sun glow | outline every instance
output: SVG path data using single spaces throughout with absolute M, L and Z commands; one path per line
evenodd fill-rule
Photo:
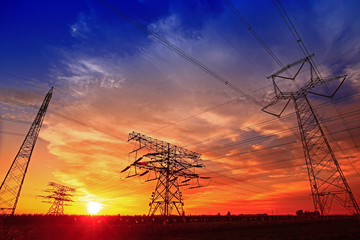
M 101 204 L 97 202 L 89 202 L 87 205 L 87 209 L 90 215 L 91 214 L 98 214 L 99 211 L 103 208 Z

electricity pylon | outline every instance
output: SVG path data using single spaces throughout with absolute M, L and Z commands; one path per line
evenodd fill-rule
M 330 214 L 334 201 L 352 214 L 359 214 L 360 210 L 332 149 L 316 116 L 307 96 L 310 93 L 320 96 L 332 98 L 343 83 L 347 75 L 321 79 L 318 75 L 310 59 L 313 55 L 292 63 L 268 77 L 272 79 L 275 93 L 274 99 L 265 107 L 262 110 L 279 118 L 291 100 L 294 104 L 301 137 L 304 155 L 310 183 L 315 210 L 319 211 L 322 215 L 326 215 Z M 279 86 L 276 80 L 292 80 L 295 84 L 297 78 L 304 68 L 305 64 L 309 64 L 310 78 L 304 85 L 296 91 L 282 91 Z M 320 85 L 328 83 L 335 80 L 341 81 L 335 91 L 326 95 L 314 92 L 311 90 Z M 279 114 L 274 114 L 266 109 L 284 100 L 287 101 Z M 294 77 L 290 77 L 282 76 L 281 74 L 296 66 L 299 67 L 295 73 Z
M 38 137 L 41 126 L 50 101 L 52 96 L 53 86 L 46 95 L 40 108 L 26 136 L 15 158 L 2 183 L 0 189 L 0 212 L 4 214 L 14 214 L 20 194 L 25 177 L 36 141 Z
M 135 161 L 120 172 L 124 172 L 130 169 L 128 178 L 136 176 L 144 176 L 150 172 L 149 176 L 153 173 L 152 177 L 147 179 L 146 182 L 156 180 L 157 182 L 155 189 L 151 196 L 149 215 L 154 215 L 158 210 L 162 216 L 170 216 L 174 208 L 180 216 L 184 214 L 183 208 L 184 204 L 180 187 L 191 186 L 189 189 L 202 187 L 199 183 L 199 178 L 204 179 L 208 179 L 208 177 L 201 177 L 195 173 L 195 169 L 203 167 L 201 163 L 201 155 L 186 149 L 174 145 L 136 132 L 129 133 L 128 141 L 135 141 L 135 145 L 136 149 L 130 152 L 129 155 L 134 157 Z M 142 149 L 146 151 L 146 154 L 141 154 Z M 194 185 L 189 184 L 194 181 Z
M 74 196 L 73 193 L 77 190 L 74 188 L 72 188 L 52 182 L 49 182 L 48 186 L 52 187 L 52 189 L 48 189 L 44 191 L 47 192 L 51 193 L 50 195 L 46 196 L 44 196 L 40 195 L 39 197 L 50 199 L 49 201 L 43 201 L 43 202 L 52 204 L 50 208 L 47 213 L 47 214 L 52 215 L 63 215 L 64 213 L 64 206 L 70 206 L 72 205 L 68 203 L 71 202 L 75 202 L 70 198 Z

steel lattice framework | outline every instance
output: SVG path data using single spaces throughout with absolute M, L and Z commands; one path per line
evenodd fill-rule
M 149 172 L 155 175 L 145 181 L 149 181 L 158 180 L 154 191 L 151 196 L 149 215 L 154 215 L 157 211 L 162 215 L 167 216 L 171 215 L 173 209 L 175 209 L 178 215 L 183 215 L 184 211 L 183 208 L 184 204 L 180 187 L 189 186 L 189 189 L 202 187 L 199 183 L 199 178 L 208 179 L 208 177 L 201 177 L 195 173 L 195 169 L 203 167 L 201 163 L 201 155 L 191 151 L 163 141 L 149 137 L 137 132 L 131 132 L 128 141 L 135 141 L 135 149 L 129 153 L 129 156 L 134 157 L 135 161 L 120 172 L 130 171 L 127 178 L 137 176 L 143 176 L 149 173 Z M 142 155 L 139 153 L 143 148 L 147 153 Z M 193 185 L 190 184 L 191 181 Z
M 349 186 L 332 149 L 316 116 L 307 96 L 308 92 L 317 95 L 332 98 L 345 80 L 346 75 L 322 79 L 316 73 L 310 59 L 313 55 L 310 56 L 288 65 L 279 71 L 270 76 L 273 82 L 275 93 L 274 99 L 265 107 L 262 110 L 275 116 L 280 117 L 290 101 L 292 100 L 294 104 L 302 142 L 303 150 L 309 178 L 315 210 L 319 211 L 322 215 L 326 215 L 330 214 L 334 200 L 352 214 L 359 214 L 360 210 L 358 205 Z M 309 64 L 310 78 L 304 85 L 296 91 L 288 92 L 281 91 L 277 84 L 276 80 L 286 79 L 295 81 L 298 75 L 302 70 L 305 64 Z M 320 85 L 334 80 L 338 80 L 340 83 L 332 94 L 325 95 L 310 91 Z M 287 101 L 285 107 L 284 106 L 279 114 L 274 114 L 266 109 L 284 100 Z M 287 77 L 280 75 L 295 66 L 299 67 L 294 77 Z
M 25 177 L 29 164 L 34 147 L 40 131 L 45 114 L 52 96 L 53 86 L 46 95 L 40 108 L 26 136 L 16 156 L 1 185 L 0 190 L 0 209 L 1 213 L 6 214 L 14 214 L 20 194 Z
M 39 196 L 43 198 L 49 199 L 49 201 L 43 201 L 43 202 L 52 204 L 50 208 L 47 213 L 47 214 L 52 215 L 63 215 L 64 213 L 64 206 L 70 206 L 72 205 L 68 203 L 71 202 L 75 202 L 70 198 L 74 196 L 73 193 L 77 190 L 74 188 L 72 188 L 52 182 L 49 182 L 48 186 L 53 187 L 50 189 L 45 190 L 45 192 L 47 192 L 51 193 L 50 195 L 46 196 Z

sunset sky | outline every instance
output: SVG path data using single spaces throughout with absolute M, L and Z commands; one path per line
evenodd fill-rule
M 155 187 L 155 182 L 145 182 L 146 177 L 126 179 L 126 173 L 119 172 L 131 162 L 127 155 L 133 148 L 133 143 L 127 143 L 128 133 L 135 131 L 181 146 L 201 154 L 205 167 L 198 173 L 212 178 L 202 182 L 203 188 L 191 189 L 183 188 L 185 214 L 249 213 L 294 214 L 297 209 L 314 210 L 293 103 L 289 105 L 281 119 L 262 112 L 261 107 L 269 103 L 274 95 L 271 82 L 267 77 L 281 68 L 222 0 L 195 0 L 191 1 L 165 0 L 108 1 L 124 12 L 192 57 L 255 99 L 258 104 L 228 87 L 177 54 L 95 0 L 82 1 L 34 1 L 16 0 L 2 2 L 0 13 L 0 180 L 4 178 L 47 92 L 54 85 L 54 93 L 34 150 L 21 194 L 16 213 L 46 213 L 51 205 L 40 202 L 49 181 L 77 188 L 74 205 L 64 209 L 68 214 L 88 214 L 87 206 L 90 202 L 102 205 L 99 214 L 147 214 L 150 196 Z M 345 84 L 334 97 L 344 122 L 341 119 L 330 99 L 315 97 L 310 99 L 356 199 L 360 202 L 360 56 L 360 2 L 356 0 L 308 0 L 304 1 L 281 1 L 306 46 L 315 56 L 314 60 L 323 76 L 348 74 Z M 275 6 L 271 0 L 243 1 L 232 0 L 233 5 L 284 65 L 288 64 L 304 57 L 300 49 Z

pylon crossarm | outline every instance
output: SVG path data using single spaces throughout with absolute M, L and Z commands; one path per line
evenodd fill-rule
M 129 167 L 134 166 L 134 168 L 142 169 L 146 170 L 145 172 L 141 174 L 135 173 L 131 175 L 128 175 L 128 177 L 139 176 L 143 176 L 142 174 L 148 173 L 148 171 L 154 171 L 161 172 L 159 171 L 164 171 L 168 168 L 166 168 L 162 166 L 155 165 L 155 163 L 159 163 L 161 161 L 153 161 L 149 162 L 146 162 L 146 164 L 139 162 L 137 164 L 133 164 L 129 166 Z M 190 171 L 184 167 L 180 167 L 182 168 L 175 168 L 169 169 L 171 175 L 182 177 L 193 178 L 197 178 L 200 176 L 197 174 L 195 174 Z M 127 168 L 124 169 L 128 170 L 128 167 Z
M 172 164 L 172 169 L 173 169 L 179 172 L 183 171 L 187 171 L 188 169 L 193 167 L 193 165 L 188 163 L 183 163 L 176 161 L 175 160 Z
M 171 149 L 176 149 L 183 157 L 186 156 L 196 157 L 200 158 L 200 154 L 194 152 L 177 146 L 157 139 L 147 136 L 144 135 L 140 133 L 133 131 L 133 132 L 129 134 L 128 142 L 129 141 L 137 141 L 143 144 L 150 149 L 158 153 L 162 153 L 163 154 L 167 152 L 169 147 Z
M 314 55 L 315 54 L 311 54 L 311 55 L 304 58 L 296 61 L 290 64 L 289 64 L 278 71 L 267 77 L 268 79 L 278 75 L 286 71 L 294 66 L 298 65 L 299 64 L 310 60 Z
M 277 117 L 280 118 L 283 112 L 284 112 L 290 101 L 290 99 L 288 99 L 287 103 L 285 105 L 281 110 L 279 114 L 274 113 L 267 110 L 266 109 L 278 103 L 284 99 L 276 97 L 275 97 L 273 101 L 269 104 L 260 110 L 262 110 L 264 112 Z
M 344 82 L 347 76 L 348 75 L 340 75 L 342 76 L 333 77 L 325 79 L 322 79 L 319 85 L 321 84 L 325 84 L 326 83 L 334 80 L 343 78 L 339 85 L 337 87 L 334 91 L 334 92 L 328 95 L 317 93 L 309 90 L 308 92 L 312 94 L 320 96 L 329 98 L 333 98 L 334 96 L 340 88 Z
M 199 179 L 199 175 L 195 173 L 195 169 L 204 166 L 201 162 L 201 155 L 191 151 L 163 141 L 153 138 L 144 135 L 136 132 L 129 133 L 129 141 L 135 141 L 139 149 L 144 147 L 150 152 L 143 154 L 139 159 L 138 157 L 139 151 L 137 150 L 131 152 L 137 160 L 121 171 L 124 172 L 136 168 L 145 170 L 145 172 L 139 174 L 138 176 L 142 176 L 148 173 L 149 171 L 154 172 L 155 178 L 146 180 L 146 182 L 154 180 L 157 180 L 156 186 L 151 197 L 149 215 L 153 215 L 159 210 L 160 214 L 168 216 L 174 208 L 180 216 L 183 212 L 182 206 L 184 205 L 181 194 L 178 181 L 182 179 L 189 181 L 195 178 Z M 145 157 L 150 159 L 147 161 L 143 159 Z

